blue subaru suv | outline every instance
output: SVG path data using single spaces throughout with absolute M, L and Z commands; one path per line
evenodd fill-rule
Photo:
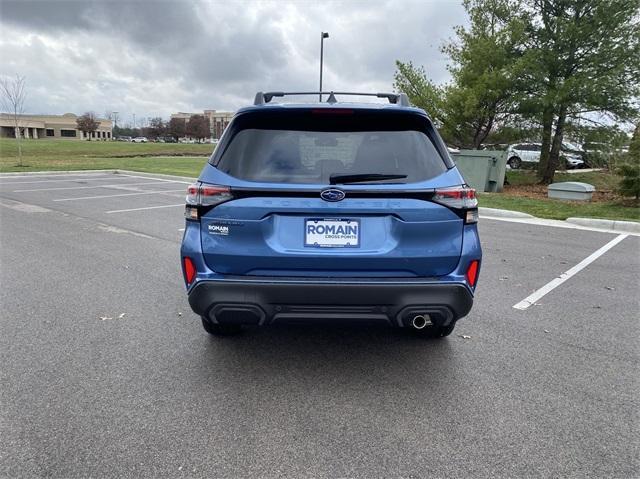
M 330 92 L 326 103 L 272 103 L 272 98 L 308 93 L 258 92 L 253 106 L 238 110 L 195 184 L 189 186 L 186 199 L 186 225 L 181 250 L 182 268 L 190 306 L 201 318 L 205 331 L 217 335 L 236 332 L 246 325 L 305 323 L 326 320 L 341 322 L 378 322 L 411 329 L 422 336 L 442 337 L 452 333 L 457 320 L 470 313 L 482 256 L 477 227 L 478 215 L 475 191 L 466 185 L 426 112 L 410 106 L 405 94 L 367 94 L 387 99 L 389 103 L 341 103 L 335 98 L 357 94 Z

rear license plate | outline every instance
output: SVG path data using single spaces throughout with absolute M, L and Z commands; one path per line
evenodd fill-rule
M 356 219 L 327 219 L 314 218 L 305 220 L 305 246 L 314 247 L 340 248 L 349 247 L 358 247 L 360 239 L 360 222 Z

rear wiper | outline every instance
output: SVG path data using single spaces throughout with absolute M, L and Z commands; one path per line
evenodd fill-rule
M 407 175 L 395 174 L 378 174 L 372 173 L 370 174 L 360 174 L 338 175 L 334 174 L 330 175 L 330 184 L 339 184 L 354 183 L 372 181 L 389 180 L 402 179 L 407 178 Z

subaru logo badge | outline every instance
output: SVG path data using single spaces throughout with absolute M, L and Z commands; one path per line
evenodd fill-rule
M 326 189 L 321 192 L 320 195 L 323 200 L 330 202 L 335 202 L 343 200 L 345 197 L 345 192 L 339 189 L 332 188 L 330 189 Z

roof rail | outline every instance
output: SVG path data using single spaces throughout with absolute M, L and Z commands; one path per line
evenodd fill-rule
M 408 98 L 405 93 L 370 93 L 348 92 L 336 92 L 330 91 L 326 92 L 279 92 L 257 92 L 254 101 L 254 105 L 262 105 L 270 102 L 275 97 L 280 97 L 298 95 L 329 95 L 327 102 L 329 103 L 333 103 L 337 102 L 335 95 L 364 96 L 370 96 L 388 99 L 390 104 L 396 104 L 400 106 L 410 106 Z

